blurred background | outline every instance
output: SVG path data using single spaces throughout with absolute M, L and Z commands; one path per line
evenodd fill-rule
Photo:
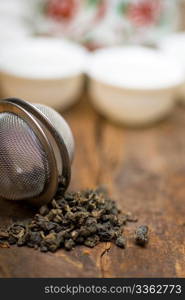
M 0 0 L 0 33 L 1 43 L 7 39 L 16 39 L 31 35 L 47 35 L 65 37 L 81 43 L 91 49 L 118 44 L 135 43 L 153 44 L 164 35 L 176 30 L 184 28 L 184 15 L 185 0 L 33 0 L 29 1 L 23 0 Z
M 84 77 L 82 78 L 84 73 L 94 80 L 113 87 L 133 92 L 139 89 L 134 82 L 128 86 L 124 83 L 125 72 L 124 75 L 119 69 L 123 56 L 114 61 L 115 52 L 106 60 L 111 61 L 118 67 L 113 71 L 120 76 L 117 83 L 110 82 L 111 78 L 107 81 L 102 79 L 103 75 L 96 78 L 95 72 L 86 72 L 90 57 L 89 51 L 96 53 L 97 49 L 112 49 L 118 46 L 123 48 L 129 45 L 133 48 L 139 45 L 143 50 L 147 48 L 158 48 L 162 52 L 171 47 L 164 46 L 165 39 L 170 37 L 174 38 L 174 32 L 181 32 L 180 39 L 180 44 L 177 36 L 177 48 L 169 54 L 180 65 L 184 65 L 183 70 L 185 75 L 185 60 L 181 50 L 185 48 L 185 36 L 183 32 L 185 28 L 185 0 L 33 0 L 29 1 L 23 0 L 0 0 L 0 69 L 1 73 L 0 84 L 0 91 L 1 97 L 23 97 L 30 101 L 41 102 L 42 94 L 47 98 L 45 104 L 53 106 L 60 111 L 73 103 L 83 91 Z M 97 105 L 107 97 L 105 91 L 101 92 L 103 87 L 92 85 L 90 92 L 92 98 L 96 98 L 95 105 L 104 114 L 111 117 L 104 105 Z M 142 98 L 143 106 L 145 101 L 141 94 L 127 99 L 126 107 L 119 106 L 125 94 L 118 95 L 118 91 L 112 91 L 112 97 L 118 100 L 117 110 L 123 110 L 128 109 L 128 114 L 132 114 L 133 104 L 129 107 L 128 102 L 138 101 L 134 98 Z M 179 90 L 185 80 L 184 74 L 180 80 L 178 73 L 176 83 L 168 83 L 168 96 L 172 97 L 172 90 L 178 86 Z M 75 51 L 80 51 L 84 53 L 84 60 L 79 71 L 79 65 L 72 73 L 72 68 L 80 58 L 76 57 L 74 62 Z M 142 84 L 138 91 L 152 91 L 167 90 L 167 83 L 162 87 L 149 87 Z M 155 67 L 151 57 L 151 63 L 148 63 L 146 71 L 149 77 Z M 127 67 L 134 75 L 137 58 L 135 63 Z M 132 56 L 137 57 L 137 48 Z M 60 65 L 64 73 L 59 73 Z M 56 51 L 57 46 L 62 56 Z M 179 59 L 180 48 L 182 61 Z M 123 117 L 123 122 L 130 123 Z M 55 99 L 49 100 L 52 94 Z M 59 98 L 62 93 L 65 99 Z M 61 45 L 55 45 L 61 40 Z M 112 106 L 111 111 L 117 109 Z M 33 45 L 35 40 L 38 45 Z M 71 81 L 66 80 L 71 76 Z M 47 87 L 47 92 L 42 90 Z M 120 116 L 117 121 L 122 121 Z M 169 42 L 170 46 L 175 43 Z M 125 66 L 123 62 L 122 71 Z M 70 66 L 70 71 L 66 69 Z M 101 66 L 105 71 L 105 66 Z M 123 77 L 123 87 L 121 82 Z M 147 109 L 146 114 L 150 113 Z

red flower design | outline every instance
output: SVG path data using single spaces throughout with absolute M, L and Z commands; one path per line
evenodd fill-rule
M 64 20 L 68 20 L 72 19 L 75 14 L 77 7 L 77 1 L 75 0 L 49 0 L 46 7 L 47 15 L 59 21 Z
M 100 0 L 99 3 L 97 10 L 96 20 L 100 20 L 105 16 L 107 9 L 107 1 L 105 0 Z
M 160 16 L 162 5 L 160 0 L 141 0 L 136 3 L 131 5 L 130 6 L 128 9 L 128 17 L 134 22 L 136 26 L 145 26 L 154 24 L 158 19 Z

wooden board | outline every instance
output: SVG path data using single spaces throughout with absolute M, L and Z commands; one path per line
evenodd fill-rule
M 125 234 L 128 240 L 126 249 L 122 250 L 111 244 L 105 242 L 93 249 L 78 247 L 69 253 L 63 250 L 54 253 L 45 254 L 32 249 L 12 247 L 8 249 L 0 249 L 0 277 L 185 277 L 185 108 L 178 107 L 168 120 L 149 128 L 137 129 L 124 128 L 113 124 L 98 115 L 89 105 L 86 99 L 64 114 L 71 126 L 76 140 L 76 155 L 72 170 L 72 176 L 71 189 L 78 189 L 96 186 L 100 184 L 106 184 L 112 196 L 124 211 L 130 211 L 139 217 L 139 224 L 147 224 L 150 228 L 150 242 L 145 249 L 139 247 L 134 244 L 133 235 L 136 225 L 133 223 L 126 227 Z M 17 204 L 1 201 L 0 206 L 0 225 L 6 225 L 15 220 L 29 217 L 33 212 L 28 208 Z

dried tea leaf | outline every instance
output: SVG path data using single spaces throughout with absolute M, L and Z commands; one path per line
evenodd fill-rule
M 51 202 L 41 207 L 29 223 L 21 224 L 12 224 L 6 231 L 0 230 L 0 246 L 4 247 L 15 244 L 18 246 L 25 246 L 40 250 L 42 252 L 55 252 L 57 249 L 64 248 L 69 251 L 78 245 L 83 245 L 92 248 L 101 242 L 113 242 L 119 247 L 124 248 L 126 243 L 125 239 L 122 235 L 124 226 L 126 225 L 127 221 L 131 222 L 136 221 L 129 212 L 122 215 L 116 204 L 116 202 L 111 199 L 106 191 L 102 188 L 93 189 L 88 189 L 78 192 L 68 192 L 63 196 L 63 190 L 59 188 L 57 194 Z M 137 230 L 136 239 L 138 244 L 145 244 L 147 240 L 147 231 L 141 228 Z
M 135 240 L 136 244 L 140 245 L 141 246 L 145 246 L 148 242 L 148 226 L 144 225 L 139 226 L 136 230 L 135 235 Z

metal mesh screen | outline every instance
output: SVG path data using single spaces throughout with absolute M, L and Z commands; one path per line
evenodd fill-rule
M 64 142 L 67 148 L 70 159 L 71 160 L 72 160 L 74 152 L 74 140 L 70 129 L 68 125 L 65 120 L 64 120 L 60 114 L 51 108 L 44 105 L 38 104 L 34 104 L 35 108 L 36 107 L 48 118 L 55 129 L 60 135 Z
M 45 183 L 49 175 L 49 169 L 47 156 L 39 140 L 33 131 L 25 121 L 16 115 L 11 113 L 0 113 L 0 195 L 4 198 L 12 200 L 17 200 L 35 197 L 39 195 L 43 191 Z

